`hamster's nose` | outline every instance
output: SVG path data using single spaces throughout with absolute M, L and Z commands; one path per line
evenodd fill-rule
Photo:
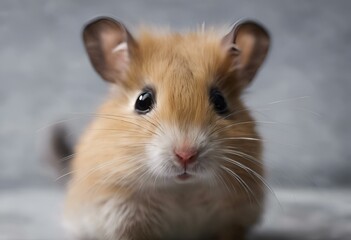
M 186 147 L 181 147 L 183 148 L 176 149 L 174 150 L 175 156 L 176 154 L 177 159 L 181 164 L 185 166 L 188 164 L 192 163 L 196 161 L 197 155 L 198 153 L 196 148 Z

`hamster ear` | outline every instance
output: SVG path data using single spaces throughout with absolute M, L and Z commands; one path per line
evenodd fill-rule
M 269 48 L 270 42 L 270 38 L 268 33 L 263 26 L 253 21 L 244 21 L 236 24 L 235 25 L 231 32 L 228 33 L 222 40 L 222 46 L 229 55 L 232 61 L 231 69 L 232 69 L 238 72 L 240 79 L 244 80 L 246 84 L 250 83 L 255 75 L 257 71 L 263 62 L 267 54 Z
M 124 79 L 129 66 L 131 57 L 136 47 L 136 43 L 123 25 L 119 22 L 111 18 L 105 17 L 101 17 L 92 21 L 86 25 L 83 31 L 83 38 L 86 50 L 89 56 L 91 62 L 96 71 L 101 75 L 101 77 L 107 81 L 115 83 Z

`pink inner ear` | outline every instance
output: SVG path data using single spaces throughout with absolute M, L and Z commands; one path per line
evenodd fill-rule
M 241 67 L 242 65 L 242 59 L 241 61 L 242 56 L 242 52 L 236 44 L 230 43 L 229 42 L 227 43 L 222 45 L 223 50 L 230 60 L 231 62 L 230 68 L 227 70 L 232 71 L 233 71 Z
M 122 24 L 110 18 L 100 18 L 87 25 L 84 30 L 83 35 L 85 46 L 95 70 L 100 74 L 102 78 L 109 82 L 116 83 L 121 80 L 124 80 L 128 71 L 129 66 L 131 59 L 130 53 L 133 52 L 136 45 L 131 36 Z
M 124 78 L 124 75 L 128 69 L 130 61 L 127 42 L 122 42 L 113 48 L 111 55 L 114 63 L 119 72 L 123 75 Z
M 242 59 L 241 61 L 242 55 L 242 49 L 235 43 L 233 43 L 233 32 L 230 32 L 222 39 L 221 44 L 222 49 L 227 56 L 231 59 L 231 65 L 229 71 L 233 71 L 241 67 L 242 65 Z
M 240 47 L 241 53 L 240 61 L 242 66 L 246 66 L 249 62 L 250 60 L 255 47 L 255 39 L 253 35 L 249 34 L 242 34 L 242 35 L 237 37 L 236 42 L 236 44 Z
M 234 56 L 236 56 L 240 55 L 241 51 L 237 45 L 233 43 L 233 45 L 232 43 L 229 47 L 229 53 Z
M 119 44 L 111 51 L 114 53 L 119 51 L 128 50 L 128 46 L 126 42 L 123 42 Z

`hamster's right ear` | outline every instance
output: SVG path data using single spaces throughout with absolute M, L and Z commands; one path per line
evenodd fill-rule
M 96 19 L 95 19 L 86 25 L 83 31 L 83 38 L 86 50 L 89 56 L 91 62 L 94 68 L 101 76 L 105 80 L 114 83 L 123 80 L 129 67 L 130 61 L 137 47 L 137 45 L 131 35 L 121 23 L 111 18 L 105 17 L 101 17 Z
M 265 59 L 269 49 L 270 43 L 270 36 L 267 30 L 260 24 L 254 21 L 249 20 L 245 21 L 241 21 L 235 25 L 231 32 L 228 33 L 222 40 L 222 45 L 232 59 L 232 69 L 234 69 L 240 74 L 240 78 L 245 86 L 251 82 L 259 68 Z

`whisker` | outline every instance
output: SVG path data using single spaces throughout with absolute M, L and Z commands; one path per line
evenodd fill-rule
M 250 172 L 261 181 L 270 192 L 276 197 L 276 196 L 273 190 L 262 176 L 255 171 L 243 164 L 227 157 L 223 156 L 222 155 L 222 159 L 233 164 L 238 167 L 243 169 L 247 172 L 249 173 Z
M 160 121 L 158 119 L 157 114 L 155 114 L 155 119 L 157 123 L 157 124 L 154 123 L 150 116 L 146 115 L 141 117 L 144 117 L 142 118 L 146 120 L 158 130 L 160 130 L 162 134 L 163 132 L 164 134 L 164 131 L 161 124 L 160 125 Z M 161 135 L 156 133 L 154 133 L 159 136 Z
M 105 185 L 108 181 L 110 179 L 115 176 L 115 180 L 114 184 L 121 184 L 127 179 L 131 176 L 134 175 L 139 172 L 139 170 L 144 168 L 144 164 L 140 164 L 135 167 L 129 167 L 125 169 L 118 168 L 116 171 L 111 171 L 109 174 L 110 176 L 105 177 L 105 181 L 103 181 L 102 185 Z M 123 172 L 123 174 L 121 178 L 119 178 L 121 172 Z M 124 174 L 126 173 L 122 170 L 127 170 L 127 174 Z M 142 162 L 140 161 L 139 161 L 140 163 Z M 134 160 L 133 158 L 132 161 Z
M 138 192 L 142 192 L 143 190 L 143 186 L 147 184 L 146 183 L 150 180 L 150 176 L 151 174 L 147 171 L 146 171 L 140 175 L 135 181 L 135 183 L 140 183 L 138 188 Z M 146 175 L 146 180 L 145 178 Z
M 265 104 L 267 105 L 272 105 L 281 103 L 286 102 L 301 100 L 309 98 L 311 98 L 311 96 L 300 96 L 298 97 L 293 98 L 289 98 L 278 100 L 273 101 L 271 102 Z
M 295 107 L 292 109 L 298 110 L 302 112 L 305 112 L 313 115 L 320 118 L 322 117 L 322 114 L 318 113 L 318 112 L 307 109 L 306 109 L 299 107 Z
M 226 189 L 229 194 L 233 192 L 230 190 L 228 185 L 221 175 L 216 173 L 216 172 L 212 170 L 212 172 L 217 179 L 219 179 L 219 181 L 223 183 Z M 237 192 L 237 191 L 235 187 L 235 185 L 234 187 L 232 183 L 231 186 L 236 194 Z
M 54 126 L 70 121 L 76 120 L 82 118 L 80 117 L 74 117 L 66 119 L 65 119 L 53 122 L 54 123 L 50 123 L 36 130 L 37 133 L 49 128 L 52 128 Z
M 142 157 L 142 154 L 136 154 L 136 155 L 123 158 L 113 159 L 110 160 L 97 165 L 91 168 L 87 169 L 87 171 L 83 171 L 81 176 L 75 181 L 79 182 L 85 179 L 95 172 L 100 170 L 106 167 L 110 167 L 110 166 L 118 163 L 118 167 L 119 171 L 125 170 L 123 168 L 123 166 L 126 167 L 122 164 L 127 164 L 128 162 L 129 161 L 125 162 L 126 160 L 130 160 L 133 156 L 137 162 L 137 157 L 140 156 Z
M 106 149 L 107 150 L 118 147 L 121 148 L 126 148 L 131 149 L 135 148 L 136 151 L 139 151 L 140 147 L 155 145 L 154 143 L 147 142 L 143 142 L 133 143 L 132 145 L 127 143 L 117 143 L 117 145 L 115 141 L 105 141 L 108 139 L 104 139 L 104 143 L 105 143 L 103 147 L 98 147 L 99 151 Z M 79 151 L 62 158 L 56 161 L 63 162 L 67 161 L 79 155 L 84 154 L 89 154 L 90 152 L 94 153 L 96 150 L 95 146 L 86 150 L 79 150 Z M 75 173 L 77 171 L 69 171 L 71 172 L 66 172 L 55 179 L 55 181 L 57 181 L 63 178 Z M 127 156 L 122 159 L 124 159 L 128 160 L 129 158 L 131 159 L 136 156 L 135 155 L 131 156 Z M 143 155 L 141 154 L 137 154 L 141 157 L 143 157 Z M 60 170 L 64 172 L 64 169 Z M 113 160 L 111 160 L 115 162 L 117 161 Z M 120 136 L 119 139 L 121 139 Z
M 308 98 L 310 98 L 310 96 L 299 96 L 301 97 L 292 98 L 277 100 L 264 104 L 261 106 L 256 106 L 258 107 L 253 106 L 249 107 L 245 107 L 241 109 L 237 109 L 229 113 L 225 116 L 221 118 L 218 118 L 217 122 L 216 120 L 215 122 L 211 128 L 214 129 L 218 126 L 218 123 L 220 120 L 227 119 L 232 116 L 234 116 L 243 112 L 259 112 L 261 115 L 262 113 L 256 110 L 270 110 L 270 108 L 265 107 L 279 104 L 286 102 L 301 100 Z M 296 107 L 295 109 L 310 113 L 314 115 L 319 117 L 321 116 L 319 113 L 308 110 L 301 108 Z M 281 124 L 285 124 L 290 125 L 292 124 L 276 122 L 274 123 Z
M 263 163 L 256 158 L 250 155 L 240 151 L 229 149 L 231 150 L 227 149 L 223 149 L 225 150 L 221 150 L 225 153 L 230 154 L 243 158 L 252 162 L 257 166 L 262 167 L 263 167 Z
M 263 105 L 255 107 L 256 106 L 241 108 L 243 109 L 236 110 L 230 113 L 224 117 L 225 119 L 229 117 L 237 114 L 242 112 L 256 110 L 261 108 L 261 110 L 266 109 L 268 109 L 264 106 L 267 106 L 274 105 L 286 102 L 299 100 L 308 98 L 311 96 L 301 96 L 301 97 L 278 100 L 263 104 Z
M 252 120 L 254 121 L 237 122 L 227 125 L 221 128 L 218 128 L 211 132 L 210 131 L 210 135 L 212 135 L 216 133 L 219 133 L 226 129 L 236 126 L 240 125 L 253 124 L 283 124 L 275 121 L 258 121 Z
M 258 203 L 259 205 L 259 202 L 256 197 L 253 191 L 252 190 L 248 185 L 240 176 L 230 169 L 222 165 L 220 167 L 234 177 L 243 188 L 247 194 L 251 203 L 251 199 L 250 194 L 253 196 L 257 204 Z
M 56 178 L 55 181 L 58 181 L 63 178 L 72 174 L 76 172 L 77 171 L 71 171 L 69 172 L 68 172 Z
M 51 124 L 49 124 L 43 127 L 38 129 L 37 132 L 41 131 L 48 128 L 55 126 L 55 125 L 74 120 L 80 119 L 84 117 L 90 116 L 91 117 L 96 117 L 110 120 L 114 120 L 134 125 L 140 128 L 140 129 L 144 129 L 152 134 L 154 134 L 156 133 L 150 130 L 150 129 L 146 127 L 131 121 L 128 121 L 128 119 L 134 120 L 136 119 L 125 115 L 124 116 L 109 114 L 88 113 L 72 113 L 72 115 L 82 115 L 78 117 L 73 117 L 71 118 L 58 121 L 55 122 Z M 141 118 L 143 119 L 150 122 L 150 121 L 145 118 Z
M 215 142 L 219 142 L 223 143 L 223 140 L 238 140 L 255 141 L 261 142 L 272 143 L 279 144 L 280 145 L 289 147 L 295 149 L 299 149 L 300 147 L 296 145 L 284 143 L 276 141 L 262 139 L 254 137 L 227 137 L 223 138 L 220 138 L 212 141 Z

